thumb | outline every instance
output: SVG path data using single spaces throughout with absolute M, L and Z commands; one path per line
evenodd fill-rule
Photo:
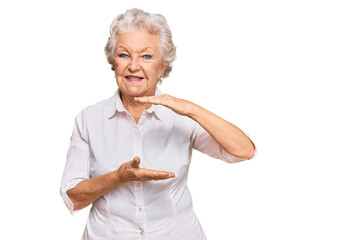
M 138 168 L 140 164 L 140 159 L 137 155 L 136 157 L 134 157 L 131 163 L 131 167 L 136 168 Z

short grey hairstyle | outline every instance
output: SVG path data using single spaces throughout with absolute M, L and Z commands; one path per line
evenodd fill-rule
M 124 13 L 117 16 L 113 21 L 110 27 L 110 36 L 106 45 L 104 49 L 108 61 L 112 66 L 112 70 L 114 70 L 113 66 L 113 62 L 116 39 L 117 34 L 134 31 L 135 30 L 148 32 L 152 34 L 159 34 L 160 38 L 159 49 L 163 57 L 163 61 L 168 62 L 168 65 L 162 77 L 164 78 L 168 77 L 171 71 L 173 66 L 173 62 L 176 57 L 176 48 L 173 43 L 172 38 L 172 34 L 170 29 L 164 16 L 157 14 L 151 14 L 136 8 L 128 10 Z

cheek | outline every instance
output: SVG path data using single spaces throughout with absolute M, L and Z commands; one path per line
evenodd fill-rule
M 125 67 L 126 69 L 127 63 L 126 61 L 118 61 L 120 60 L 116 61 L 115 59 L 113 66 L 114 70 L 120 72 L 124 71 Z
M 163 65 L 162 65 L 158 63 L 159 64 L 154 64 L 151 69 L 152 69 L 152 73 L 154 74 L 152 74 L 156 79 L 157 77 L 157 81 L 159 78 L 163 73 Z
M 116 66 L 114 72 L 115 70 L 115 76 L 118 78 L 122 77 L 124 74 L 124 68 L 122 68 L 118 66 Z

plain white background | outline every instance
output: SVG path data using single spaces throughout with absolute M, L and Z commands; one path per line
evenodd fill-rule
M 89 208 L 73 217 L 69 214 L 59 194 L 59 187 L 75 115 L 85 107 L 112 96 L 117 87 L 113 75 L 103 53 L 112 19 L 129 8 L 138 7 L 150 12 L 164 14 L 172 30 L 178 54 L 173 71 L 160 87 L 162 92 L 190 100 L 212 111 L 243 129 L 254 140 L 259 154 L 252 160 L 236 164 L 227 164 L 194 151 L 190 174 L 189 185 L 193 198 L 195 210 L 209 240 L 230 239 L 258 240 L 271 239 L 283 240 L 314 239 L 360 239 L 361 209 L 360 97 L 361 35 L 361 9 L 358 1 L 309 0 L 297 1 L 275 0 L 229 1 L 25 1 L 0 2 L 0 45 L 1 169 L 0 180 L 2 193 L 1 198 L 2 239 L 81 239 Z

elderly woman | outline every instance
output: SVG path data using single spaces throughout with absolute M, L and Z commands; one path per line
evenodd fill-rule
M 188 171 L 193 148 L 211 156 L 232 163 L 253 158 L 255 149 L 251 140 L 237 127 L 192 102 L 161 93 L 157 87 L 157 83 L 170 74 L 176 51 L 172 41 L 171 32 L 163 16 L 156 14 L 150 14 L 138 9 L 132 9 L 116 17 L 111 25 L 110 36 L 105 48 L 106 56 L 114 71 L 118 88 L 113 96 L 84 109 L 76 116 L 65 168 L 61 185 L 61 194 L 68 208 L 72 214 L 92 204 L 86 227 L 82 239 L 126 239 L 171 240 L 175 239 L 196 240 L 206 239 L 200 224 L 193 210 L 191 196 L 187 186 Z

